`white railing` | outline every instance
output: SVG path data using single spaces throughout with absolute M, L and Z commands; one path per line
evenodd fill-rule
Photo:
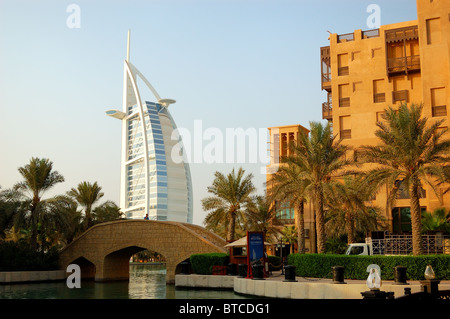
M 412 253 L 412 235 L 386 235 L 384 239 L 373 239 L 369 241 L 372 243 L 373 255 L 406 255 Z M 422 238 L 422 254 L 450 254 L 450 236 L 436 235 L 424 235 Z

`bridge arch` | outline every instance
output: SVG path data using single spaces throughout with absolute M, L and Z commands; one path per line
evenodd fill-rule
M 93 278 L 97 281 L 122 280 L 129 278 L 129 259 L 133 254 L 146 249 L 158 252 L 165 257 L 167 270 L 166 279 L 167 283 L 174 283 L 177 265 L 187 259 L 193 254 L 213 252 L 226 252 L 224 248 L 225 240 L 199 226 L 190 224 L 177 222 L 142 220 L 121 220 L 94 225 L 60 252 L 60 267 L 65 270 L 69 264 L 81 262 L 82 278 Z

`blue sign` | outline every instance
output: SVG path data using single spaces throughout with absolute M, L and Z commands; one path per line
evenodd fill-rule
M 263 258 L 264 256 L 264 244 L 263 233 L 261 232 L 248 232 L 248 249 L 247 253 L 249 254 L 250 260 L 251 261 L 257 260 Z

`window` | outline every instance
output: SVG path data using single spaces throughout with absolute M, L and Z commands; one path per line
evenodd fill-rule
M 446 92 L 444 87 L 440 88 L 435 88 L 431 89 L 431 94 L 432 116 L 434 117 L 445 116 L 447 115 L 446 104 Z
M 338 57 L 338 76 L 342 76 L 347 75 L 349 74 L 348 61 L 348 54 L 346 53 L 344 54 L 339 54 Z
M 441 40 L 441 33 L 440 18 L 436 18 L 432 19 L 427 19 L 426 22 L 427 42 L 428 45 L 433 44 L 439 43 Z
M 277 207 L 276 215 L 277 219 L 282 223 L 287 224 L 292 224 L 294 223 L 295 209 L 290 207 L 290 203 L 291 202 L 287 201 L 286 202 L 282 202 L 277 204 L 278 209 Z
M 350 98 L 349 93 L 350 89 L 349 88 L 349 84 L 343 84 L 338 86 L 339 92 L 339 107 L 349 107 L 350 105 Z
M 409 233 L 412 231 L 411 220 L 411 216 L 410 207 L 396 207 L 392 209 L 392 213 L 393 233 L 396 234 Z M 426 207 L 421 207 L 421 212 L 426 211 Z
M 373 99 L 374 103 L 380 103 L 385 102 L 385 89 L 384 80 L 382 79 L 378 80 L 374 80 L 373 83 Z
M 406 232 L 411 232 L 412 228 L 411 223 L 411 218 L 410 207 L 397 207 L 392 209 L 392 214 L 393 228 L 393 232 L 399 234 Z
M 341 139 L 350 139 L 351 137 L 351 117 L 349 116 L 342 116 L 339 118 L 340 122 L 340 135 Z

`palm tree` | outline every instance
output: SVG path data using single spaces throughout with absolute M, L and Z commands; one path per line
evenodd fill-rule
M 98 206 L 94 209 L 93 210 L 93 219 L 95 223 L 101 223 L 120 219 L 122 216 L 122 212 L 121 212 L 119 207 L 112 201 L 106 201 L 106 202 Z
M 380 228 L 382 219 L 378 214 L 379 208 L 368 204 L 368 201 L 376 191 L 373 186 L 367 184 L 364 178 L 360 175 L 353 176 L 349 175 L 344 177 L 343 182 L 338 181 L 329 185 L 326 190 L 327 221 L 326 223 L 327 233 L 331 233 L 338 237 L 344 234 L 347 234 L 348 245 L 355 242 L 356 231 L 366 233 Z
M 410 108 L 405 103 L 396 110 L 390 106 L 385 113 L 385 121 L 376 123 L 379 129 L 374 133 L 380 139 L 380 144 L 375 146 L 363 146 L 363 155 L 366 162 L 379 164 L 375 167 L 367 171 L 368 181 L 374 183 L 378 186 L 385 185 L 392 189 L 390 199 L 394 200 L 401 183 L 410 196 L 410 204 L 413 246 L 413 254 L 418 256 L 421 252 L 421 213 L 419 201 L 421 187 L 425 182 L 436 192 L 436 183 L 445 181 L 450 159 L 449 155 L 450 145 L 450 140 L 442 140 L 442 136 L 447 130 L 438 130 L 443 120 L 434 121 L 431 125 L 427 126 L 427 118 L 422 116 L 422 105 L 412 104 Z
M 324 208 L 324 188 L 332 179 L 348 173 L 343 170 L 346 166 L 351 165 L 351 161 L 344 159 L 345 154 L 349 147 L 341 143 L 342 140 L 336 140 L 337 135 L 333 136 L 329 122 L 326 126 L 319 122 L 311 122 L 309 136 L 302 131 L 299 135 L 299 142 L 295 145 L 293 145 L 294 155 L 286 158 L 287 165 L 294 165 L 298 167 L 299 178 L 305 181 L 305 187 L 304 192 L 309 195 L 312 200 L 316 213 L 317 253 L 325 253 L 326 247 L 325 229 Z
M 14 190 L 20 192 L 27 200 L 27 204 L 26 211 L 28 211 L 30 220 L 31 230 L 30 244 L 33 249 L 37 249 L 38 226 L 45 209 L 45 201 L 41 198 L 46 192 L 57 184 L 64 181 L 64 177 L 56 171 L 53 170 L 53 163 L 48 159 L 33 158 L 30 161 L 30 163 L 18 169 L 24 180 L 18 183 L 14 186 Z
M 85 230 L 92 226 L 93 222 L 91 214 L 92 213 L 93 205 L 101 199 L 104 195 L 102 191 L 102 187 L 98 186 L 97 182 L 92 183 L 84 181 L 79 183 L 76 189 L 74 188 L 67 192 L 67 195 L 71 197 L 75 200 L 82 206 L 84 207 L 85 218 L 84 221 L 84 230 Z
M 202 204 L 204 210 L 212 210 L 205 219 L 204 224 L 213 223 L 219 221 L 227 225 L 227 235 L 226 239 L 232 242 L 235 238 L 236 219 L 240 218 L 245 221 L 247 218 L 245 214 L 245 210 L 254 205 L 251 194 L 256 190 L 252 182 L 253 175 L 251 173 L 244 177 L 245 172 L 241 167 L 236 174 L 234 169 L 226 176 L 216 170 L 212 186 L 207 187 L 208 192 L 214 195 L 203 199 Z
M 271 242 L 272 237 L 277 236 L 280 232 L 278 226 L 280 225 L 276 217 L 276 213 L 275 206 L 271 204 L 267 197 L 258 195 L 254 199 L 256 205 L 249 207 L 248 211 L 250 223 L 250 228 L 254 231 L 261 231 L 264 233 L 264 237 L 266 241 Z
M 279 167 L 276 173 L 272 175 L 269 183 L 270 187 L 269 190 L 269 197 L 274 204 L 274 208 L 276 208 L 278 202 L 284 202 L 289 201 L 290 205 L 296 207 L 295 211 L 296 217 L 296 228 L 298 232 L 297 240 L 298 244 L 298 253 L 305 253 L 305 238 L 304 215 L 304 205 L 307 199 L 305 190 L 311 180 L 301 178 L 302 175 L 299 167 L 295 161 L 290 161 L 282 157 L 281 161 L 287 163 L 287 165 L 283 165 Z
M 450 212 L 446 212 L 445 208 L 436 208 L 432 213 L 426 211 L 422 213 L 422 229 L 424 233 L 432 233 L 439 232 L 450 233 Z

